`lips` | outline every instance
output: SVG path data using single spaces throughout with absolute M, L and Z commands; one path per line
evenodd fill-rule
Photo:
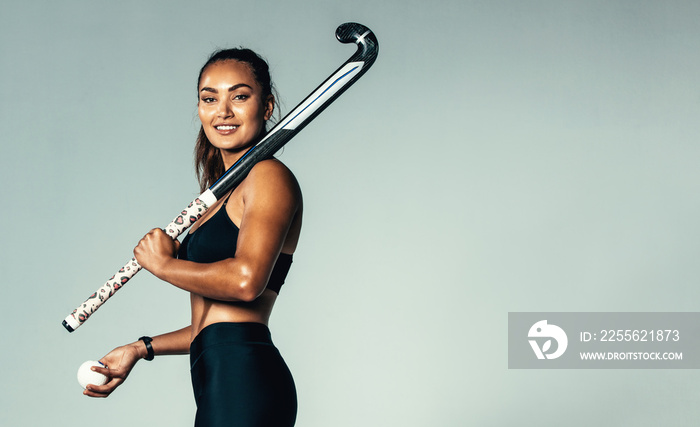
M 239 125 L 223 124 L 221 125 L 215 125 L 214 128 L 219 134 L 226 135 L 230 134 L 234 132 L 238 129 Z

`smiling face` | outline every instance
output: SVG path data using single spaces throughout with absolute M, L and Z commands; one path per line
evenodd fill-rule
M 210 143 L 220 151 L 227 170 L 242 154 L 256 142 L 265 125 L 265 121 L 271 117 L 274 106 L 274 96 L 265 95 L 249 66 L 245 63 L 233 60 L 214 62 L 203 71 L 199 84 L 198 114 L 204 131 Z

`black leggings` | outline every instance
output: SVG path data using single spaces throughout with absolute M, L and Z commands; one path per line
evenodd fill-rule
M 290 427 L 294 425 L 297 411 L 296 389 L 290 372 L 279 352 L 272 342 L 270 332 L 266 325 L 258 323 L 215 323 L 204 328 L 193 341 L 190 348 L 191 374 L 197 408 L 195 427 L 220 427 L 224 426 L 251 427 Z

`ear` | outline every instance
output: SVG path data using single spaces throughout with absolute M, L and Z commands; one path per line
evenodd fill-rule
M 270 94 L 267 98 L 265 102 L 265 113 L 264 118 L 266 121 L 270 119 L 274 111 L 274 107 L 275 101 L 274 95 Z

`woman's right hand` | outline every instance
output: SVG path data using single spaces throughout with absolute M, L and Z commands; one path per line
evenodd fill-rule
M 103 398 L 107 397 L 120 385 L 124 382 L 135 365 L 143 356 L 141 350 L 141 346 L 145 352 L 145 347 L 141 341 L 116 348 L 99 360 L 106 367 L 93 367 L 93 371 L 106 375 L 108 379 L 105 385 L 100 386 L 89 384 L 82 394 L 92 397 L 99 397 Z

